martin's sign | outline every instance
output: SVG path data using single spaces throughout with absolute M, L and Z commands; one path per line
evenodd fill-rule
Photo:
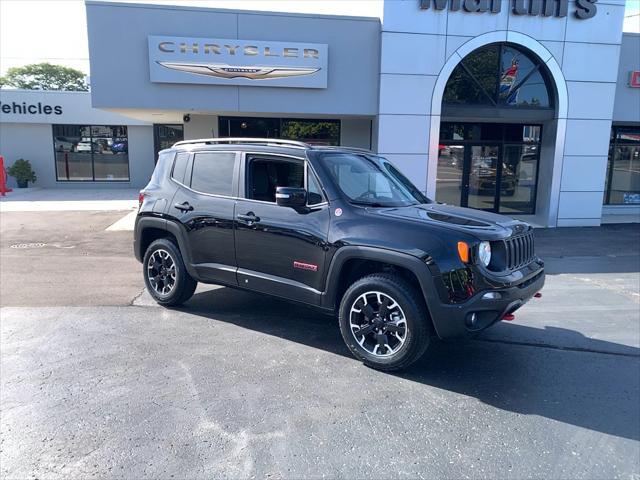
M 420 0 L 420 9 L 429 9 L 432 5 L 435 10 L 442 10 L 448 7 L 449 11 L 459 11 L 483 13 L 485 12 L 498 13 L 501 11 L 503 3 L 509 3 L 513 13 L 517 15 L 521 15 L 566 17 L 569 9 L 569 0 Z M 591 18 L 596 15 L 597 9 L 596 4 L 598 0 L 575 0 L 570 2 L 575 5 L 574 16 L 579 19 L 586 19 Z
M 249 40 L 156 36 L 148 36 L 150 75 L 150 81 L 162 83 L 180 83 L 310 88 L 327 88 L 328 45 L 324 44 L 281 42 L 270 42 Z

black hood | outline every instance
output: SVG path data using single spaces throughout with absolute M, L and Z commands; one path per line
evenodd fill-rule
M 428 224 L 465 232 L 476 236 L 482 239 L 488 239 L 504 238 L 531 228 L 528 224 L 506 216 L 484 211 L 436 203 L 411 206 L 375 209 L 375 213 L 385 216 Z M 374 208 L 369 211 L 374 213 Z

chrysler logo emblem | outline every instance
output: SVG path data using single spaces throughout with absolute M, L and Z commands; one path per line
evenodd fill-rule
M 237 66 L 225 64 L 197 63 L 158 61 L 157 63 L 166 68 L 199 75 L 211 76 L 221 78 L 245 78 L 253 80 L 301 76 L 314 74 L 321 69 L 319 68 L 287 67 L 271 66 Z

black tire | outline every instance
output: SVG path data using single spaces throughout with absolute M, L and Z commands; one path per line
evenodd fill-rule
M 339 312 L 339 321 L 341 333 L 345 342 L 353 355 L 369 367 L 384 371 L 391 371 L 398 370 L 408 367 L 422 356 L 429 345 L 432 334 L 432 324 L 421 293 L 399 276 L 388 273 L 376 273 L 364 277 L 352 284 L 345 293 L 341 301 Z M 358 318 L 362 319 L 367 316 L 364 308 L 358 307 L 361 298 L 368 294 L 375 295 L 375 291 L 383 294 L 383 298 L 390 298 L 398 306 L 406 321 L 404 332 L 400 332 L 400 336 L 404 333 L 404 341 L 401 345 L 399 341 L 397 351 L 393 352 L 391 348 L 382 347 L 387 356 L 375 355 L 370 350 L 371 345 L 366 344 L 371 340 L 362 340 L 364 335 L 359 337 L 363 344 L 357 340 L 351 324 L 352 309 L 361 308 L 362 312 L 353 314 Z M 370 337 L 379 338 L 376 333 L 370 332 Z M 371 327 L 373 322 L 363 323 Z M 396 335 L 385 331 L 384 335 Z M 378 314 L 383 310 L 378 307 Z
M 194 293 L 198 283 L 191 277 L 187 271 L 181 254 L 178 248 L 173 241 L 164 238 L 156 240 L 150 244 L 145 253 L 143 261 L 143 274 L 146 287 L 149 292 L 156 302 L 161 305 L 166 307 L 179 306 L 191 298 Z M 150 259 L 155 255 L 154 260 L 165 253 L 169 255 L 171 259 L 171 263 L 175 266 L 175 273 L 171 287 L 166 293 L 158 290 L 158 284 L 163 285 L 160 280 L 154 285 L 155 280 L 151 279 Z

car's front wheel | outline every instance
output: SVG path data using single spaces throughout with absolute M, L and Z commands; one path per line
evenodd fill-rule
M 158 239 L 151 243 L 145 253 L 143 261 L 143 271 L 145 283 L 148 291 L 157 303 L 164 306 L 177 306 L 187 301 L 195 291 L 197 283 L 189 274 L 186 269 L 182 256 L 177 246 L 170 239 Z
M 429 345 L 431 334 L 430 320 L 420 293 L 398 275 L 386 273 L 368 275 L 357 281 L 347 290 L 342 299 L 339 312 L 340 329 L 344 340 L 354 356 L 370 367 L 386 371 L 391 371 L 406 368 L 421 357 Z

